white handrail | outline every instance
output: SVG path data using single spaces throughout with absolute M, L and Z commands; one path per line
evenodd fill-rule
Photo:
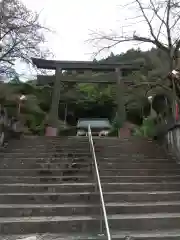
M 92 154 L 94 162 L 95 169 L 96 173 L 97 180 L 100 196 L 101 203 L 104 217 L 105 224 L 106 230 L 106 232 L 108 240 L 111 240 L 111 236 L 108 222 L 107 214 L 105 205 L 104 198 L 102 190 L 101 182 L 98 168 L 96 156 L 94 147 L 94 143 L 93 142 L 91 128 L 89 124 L 88 129 L 88 134 L 90 145 L 92 150 Z

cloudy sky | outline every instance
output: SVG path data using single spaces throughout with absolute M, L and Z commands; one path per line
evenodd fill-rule
M 92 53 L 97 50 L 92 47 L 92 45 L 86 42 L 89 37 L 91 30 L 96 31 L 100 30 L 106 32 L 112 29 L 119 30 L 124 23 L 124 19 L 126 18 L 126 13 L 130 17 L 132 13 L 129 11 L 122 10 L 119 5 L 128 2 L 128 0 L 75 0 L 22 0 L 26 6 L 33 10 L 41 13 L 40 21 L 50 28 L 56 32 L 53 34 L 49 34 L 46 36 L 47 42 L 48 47 L 52 50 L 55 55 L 55 58 L 61 60 L 92 60 Z M 117 47 L 113 52 L 118 53 L 125 52 L 128 48 L 132 47 L 132 44 L 124 44 Z M 22 66 L 20 67 L 18 66 L 19 71 L 23 71 Z

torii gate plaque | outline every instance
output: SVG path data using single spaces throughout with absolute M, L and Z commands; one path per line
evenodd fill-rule
M 60 97 L 60 82 L 80 82 L 89 83 L 93 82 L 100 83 L 117 84 L 117 100 L 118 108 L 117 112 L 123 121 L 125 121 L 126 117 L 125 107 L 123 101 L 122 94 L 123 96 L 123 85 L 122 76 L 125 71 L 131 71 L 140 69 L 141 65 L 129 64 L 124 64 L 117 62 L 105 62 L 83 61 L 60 61 L 40 59 L 36 58 L 32 58 L 32 62 L 37 68 L 42 69 L 55 70 L 55 76 L 43 76 L 41 75 L 37 76 L 37 81 L 39 84 L 54 83 L 52 98 L 52 102 L 50 111 L 49 116 L 49 125 L 46 131 L 46 136 L 57 136 L 58 132 L 58 113 Z M 94 72 L 99 72 L 102 74 L 90 75 L 88 74 L 84 75 L 80 74 L 68 76 L 62 72 L 67 70 L 81 72 L 89 71 Z

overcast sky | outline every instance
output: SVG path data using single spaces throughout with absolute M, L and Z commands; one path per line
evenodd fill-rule
M 46 36 L 48 47 L 52 50 L 54 54 L 56 59 L 61 60 L 92 60 L 92 53 L 97 49 L 93 49 L 91 45 L 86 43 L 86 41 L 89 37 L 90 30 L 96 31 L 101 30 L 105 32 L 109 31 L 109 29 L 120 29 L 123 24 L 123 20 L 126 16 L 126 14 L 131 15 L 131 12 L 122 11 L 121 7 L 117 7 L 121 4 L 129 2 L 127 0 L 59 0 L 22 0 L 27 7 L 41 13 L 40 21 L 50 28 L 56 32 Z M 117 53 L 125 52 L 127 49 L 132 47 L 132 44 L 124 44 L 118 47 L 113 51 Z M 18 66 L 19 71 L 23 71 L 22 66 L 20 67 Z

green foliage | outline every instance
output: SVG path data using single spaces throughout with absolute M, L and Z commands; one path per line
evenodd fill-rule
M 149 137 L 153 136 L 153 123 L 149 120 L 142 119 L 150 114 L 150 105 L 147 98 L 150 95 L 155 96 L 157 93 L 173 95 L 168 89 L 168 82 L 164 80 L 164 76 L 166 76 L 168 63 L 164 55 L 160 50 L 154 49 L 145 52 L 138 50 L 131 49 L 125 53 L 118 55 L 111 54 L 108 59 L 101 60 L 104 61 L 133 62 L 144 62 L 144 68 L 134 72 L 124 72 L 123 80 L 124 84 L 122 100 L 125 104 L 127 120 L 141 126 L 135 129 L 135 135 L 147 136 Z M 112 135 L 117 135 L 119 130 L 122 125 L 122 118 L 118 119 L 117 113 L 117 88 L 115 84 L 96 84 L 84 83 L 82 84 L 62 83 L 61 88 L 60 100 L 59 113 L 59 117 L 61 120 L 59 123 L 60 133 L 65 134 L 73 129 L 68 130 L 64 124 L 65 110 L 67 113 L 67 122 L 71 125 L 75 125 L 78 118 L 83 117 L 106 117 L 112 119 Z M 45 129 L 46 117 L 51 105 L 52 93 L 52 86 L 36 86 L 35 80 L 24 83 L 19 81 L 19 79 L 15 79 L 9 83 L 0 84 L 0 103 L 7 105 L 11 115 L 16 115 L 18 103 L 17 102 L 18 97 L 22 94 L 27 95 L 27 101 L 24 102 L 21 107 L 21 114 L 25 123 L 33 134 L 43 134 Z M 71 72 L 67 72 L 67 74 L 73 76 Z M 92 77 L 97 75 L 95 73 Z
M 134 131 L 133 135 L 135 136 L 139 136 L 144 137 L 153 138 L 155 134 L 155 127 L 154 120 L 153 120 L 149 118 L 145 118 L 143 121 L 142 125 L 140 127 L 136 127 L 134 130 Z
M 29 129 L 32 133 L 39 132 L 41 131 L 38 129 L 41 125 L 43 121 L 45 116 L 45 112 L 43 110 L 40 105 L 40 100 L 38 93 L 43 90 L 31 84 L 16 81 L 12 81 L 8 83 L 1 83 L 0 86 L 0 104 L 6 106 L 7 111 L 9 116 L 12 116 L 17 117 L 19 105 L 20 103 L 20 118 Z M 27 99 L 24 101 L 20 101 L 19 97 L 24 93 Z

